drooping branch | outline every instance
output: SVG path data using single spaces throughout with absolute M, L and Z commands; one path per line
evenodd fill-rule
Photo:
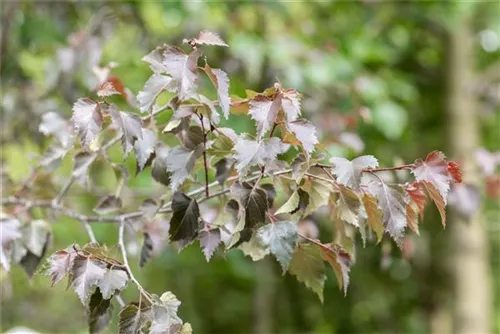
M 22 206 L 28 209 L 35 207 L 46 208 L 65 215 L 83 223 L 119 223 L 123 220 L 131 220 L 140 218 L 144 213 L 141 211 L 136 211 L 114 216 L 88 216 L 77 212 L 54 201 L 34 201 L 12 197 L 2 200 L 2 205 L 17 205 Z M 193 197 L 203 193 L 205 193 L 204 197 L 198 200 L 200 203 L 208 200 L 228 193 L 230 189 L 224 189 L 213 194 L 207 193 L 207 188 L 209 189 L 218 186 L 218 182 L 208 183 L 204 186 L 187 193 L 187 196 Z M 374 174 L 378 172 L 410 169 L 414 164 L 408 164 L 400 166 L 381 168 L 375 168 L 363 170 L 365 172 Z M 309 173 L 305 173 L 306 176 L 336 185 L 335 178 L 328 172 L 330 178 L 325 178 L 321 176 Z M 253 175 L 244 181 L 251 182 L 258 180 L 263 177 L 262 170 L 253 173 Z M 171 206 L 172 202 L 168 202 L 163 207 L 158 210 L 158 213 L 168 213 L 172 212 Z M 291 173 L 292 169 L 287 169 L 270 174 L 270 176 L 276 176 Z M 327 171 L 332 168 L 332 165 L 326 164 L 317 164 L 312 165 L 312 167 L 319 167 Z M 228 177 L 227 182 L 237 181 L 239 176 Z M 111 141 L 115 144 L 116 140 L 112 140 L 106 145 L 109 149 Z

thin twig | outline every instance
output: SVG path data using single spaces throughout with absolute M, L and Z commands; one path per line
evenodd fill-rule
M 324 181 L 332 184 L 337 185 L 337 184 L 334 180 L 325 178 L 314 174 L 308 173 L 303 174 L 309 177 Z
M 404 165 L 391 167 L 377 168 L 368 168 L 362 169 L 362 172 L 368 173 L 375 172 L 391 171 L 404 170 L 409 170 L 414 167 L 414 164 L 406 164 Z M 311 165 L 311 167 L 327 168 L 331 168 L 334 166 L 330 164 L 314 163 L 316 164 Z
M 17 205 L 22 206 L 28 209 L 34 207 L 47 208 L 60 213 L 84 223 L 118 223 L 129 220 L 139 218 L 145 214 L 141 211 L 132 212 L 114 216 L 87 216 L 76 212 L 69 208 L 65 207 L 61 204 L 57 204 L 52 201 L 42 201 L 44 200 L 33 201 L 20 198 L 10 197 L 12 198 L 3 199 L 1 204 L 5 206 L 10 205 Z M 229 188 L 215 193 L 207 197 L 200 199 L 199 202 L 202 202 L 212 198 L 220 196 L 229 192 Z M 172 202 L 170 202 L 157 211 L 160 213 L 165 213 L 172 212 L 171 206 Z M 186 194 L 191 197 L 195 196 L 204 192 L 204 187 L 202 187 Z M 270 175 L 272 176 L 277 176 L 290 173 L 292 169 L 281 170 Z M 260 170 L 257 174 L 245 180 L 247 182 L 251 182 L 260 178 Z M 237 180 L 237 176 L 228 178 L 229 182 Z M 209 183 L 209 187 L 215 187 L 219 182 Z
M 362 172 L 374 173 L 379 172 L 388 171 L 407 170 L 411 170 L 414 166 L 414 164 L 408 164 L 404 165 L 391 167 L 379 168 L 367 168 L 362 170 Z
M 30 174 L 30 175 L 23 183 L 20 188 L 16 191 L 15 190 L 14 196 L 19 196 L 26 190 L 31 186 L 31 184 L 35 179 L 41 167 L 39 166 L 38 166 L 34 168 Z
M 87 233 L 91 242 L 93 243 L 97 243 L 97 240 L 94 233 L 92 228 L 88 222 L 82 222 Z
M 231 191 L 230 190 L 229 187 L 218 192 L 213 193 L 210 195 L 203 198 L 198 201 L 198 203 L 201 203 L 215 197 L 217 197 L 227 193 Z
M 320 247 L 328 251 L 334 251 L 332 248 L 320 242 L 319 240 L 313 239 L 302 234 L 303 233 L 298 232 L 297 234 L 302 238 L 310 242 L 315 244 Z
M 137 280 L 133 274 L 131 269 L 129 265 L 127 252 L 126 251 L 124 240 L 124 236 L 125 220 L 120 221 L 119 234 L 119 241 L 118 239 L 120 249 L 122 254 L 123 262 L 126 269 L 132 282 L 136 285 L 139 290 L 140 293 L 152 304 L 154 303 L 149 295 L 149 294 L 142 286 Z

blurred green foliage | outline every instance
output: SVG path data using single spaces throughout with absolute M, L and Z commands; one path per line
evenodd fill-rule
M 304 95 L 303 107 L 308 117 L 320 128 L 322 148 L 328 155 L 356 156 L 360 152 L 339 140 L 342 132 L 356 132 L 363 141 L 361 150 L 375 155 L 387 166 L 399 159 L 409 162 L 433 149 L 445 149 L 446 117 L 443 110 L 445 92 L 446 30 L 453 29 L 454 17 L 466 11 L 475 11 L 475 32 L 492 29 L 499 33 L 492 3 L 452 2 L 391 3 L 366 0 L 359 2 L 136 2 L 2 2 L 4 31 L 8 30 L 2 49 L 2 163 L 12 181 L 20 182 L 30 173 L 32 156 L 41 153 L 46 144 L 37 130 L 42 112 L 54 109 L 69 118 L 74 99 L 89 94 L 86 76 L 89 69 L 83 67 L 54 83 L 52 78 L 58 50 L 67 46 L 69 34 L 82 31 L 98 36 L 102 49 L 101 66 L 113 61 L 120 65 L 112 71 L 136 94 L 151 73 L 141 57 L 161 43 L 180 44 L 183 38 L 193 36 L 203 29 L 219 32 L 230 45 L 229 50 L 209 49 L 207 58 L 211 66 L 224 68 L 231 78 L 231 94 L 245 96 L 245 89 L 261 91 L 278 80 L 286 87 L 294 87 Z M 323 306 L 309 290 L 288 275 L 282 278 L 279 266 L 269 259 L 257 265 L 237 250 L 226 253 L 219 252 L 208 264 L 196 244 L 179 253 L 168 248 L 141 271 L 134 263 L 138 278 L 148 290 L 158 294 L 170 289 L 182 302 L 179 315 L 191 323 L 196 333 L 258 333 L 261 327 L 277 333 L 429 333 L 429 320 L 440 297 L 439 290 L 448 284 L 442 264 L 435 264 L 432 258 L 442 252 L 447 235 L 441 231 L 435 212 L 428 212 L 420 238 L 412 239 L 417 250 L 410 259 L 403 258 L 401 252 L 385 242 L 378 248 L 371 242 L 364 249 L 359 241 L 347 298 L 338 291 L 333 272 L 328 273 Z M 2 293 L 1 329 L 24 326 L 49 333 L 82 333 L 86 331 L 85 317 L 78 298 L 61 285 L 51 289 L 48 278 L 36 277 L 30 282 L 19 267 L 8 275 L 1 273 Z M 478 111 L 483 119 L 483 145 L 490 150 L 499 150 L 500 116 L 497 105 L 490 108 L 485 102 Z M 74 242 L 84 243 L 84 233 L 78 222 L 60 217 L 54 224 L 53 250 Z M 147 173 L 142 173 L 128 183 L 134 198 L 142 198 L 151 190 L 160 197 L 166 190 L 153 183 Z M 491 199 L 485 204 L 493 254 L 499 254 L 499 230 L 495 223 L 498 203 Z M 104 191 L 115 187 L 112 169 L 98 163 L 93 174 Z M 499 61 L 500 51 L 485 52 L 476 40 L 478 72 Z M 96 237 L 112 247 L 117 241 L 116 225 L 95 224 Z M 252 132 L 255 128 L 245 115 L 233 115 L 227 124 L 238 132 Z M 90 211 L 97 200 L 79 188 L 71 199 L 84 211 Z M 70 172 L 72 160 L 68 157 L 59 169 L 53 181 L 60 185 Z M 328 234 L 328 217 L 315 217 L 324 235 Z M 495 329 L 500 331 L 500 297 L 496 299 Z M 492 256 L 492 276 L 500 275 L 499 257 Z M 343 120 L 362 114 L 364 120 L 353 125 Z M 129 301 L 137 297 L 132 286 L 122 296 Z M 135 160 L 126 162 L 132 172 L 135 167 Z M 50 97 L 51 106 L 40 103 Z M 120 152 L 110 153 L 119 161 Z M 496 281 L 496 298 L 500 287 Z

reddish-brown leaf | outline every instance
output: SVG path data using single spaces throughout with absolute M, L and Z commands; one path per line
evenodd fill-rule
M 406 209 L 407 222 L 408 226 L 412 231 L 418 235 L 419 235 L 419 230 L 417 214 L 412 204 L 407 204 Z
M 425 161 L 418 159 L 415 163 L 411 171 L 414 174 L 417 181 L 425 181 L 433 184 L 441 196 L 445 205 L 446 203 L 447 195 L 449 191 L 452 178 L 448 170 L 448 164 L 445 156 L 442 152 L 434 151 L 427 155 Z
M 412 201 L 417 205 L 418 211 L 421 219 L 423 219 L 424 215 L 425 204 L 426 200 L 426 196 L 419 182 L 412 182 L 414 183 L 409 183 L 405 184 L 405 189 L 407 192 L 411 200 Z
M 446 218 L 445 203 L 440 193 L 433 183 L 425 181 L 421 183 L 427 192 L 427 193 L 436 206 L 440 214 L 442 222 L 443 227 L 446 227 Z
M 460 183 L 462 182 L 462 173 L 460 169 L 460 167 L 456 162 L 452 161 L 450 162 L 448 162 L 448 171 L 453 178 L 455 182 Z

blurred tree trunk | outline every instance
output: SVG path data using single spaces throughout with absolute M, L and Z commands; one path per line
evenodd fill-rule
M 259 334 L 273 333 L 275 314 L 274 316 L 275 304 L 276 278 L 273 269 L 273 264 L 270 255 L 258 262 L 254 263 L 256 270 L 256 287 L 255 287 L 253 304 L 254 310 L 254 316 L 252 333 Z
M 452 279 L 451 290 L 451 306 L 453 326 L 452 333 L 466 333 L 470 334 L 489 333 L 491 329 L 490 321 L 492 304 L 489 265 L 488 242 L 484 220 L 479 212 L 470 219 L 464 219 L 450 208 L 449 213 L 448 225 L 450 232 L 450 252 L 448 262 Z M 480 178 L 473 154 L 480 144 L 480 131 L 478 121 L 478 112 L 471 87 L 474 78 L 473 37 L 470 25 L 470 13 L 462 14 L 454 26 L 449 30 L 448 39 L 448 63 L 447 82 L 448 93 L 446 103 L 449 132 L 448 137 L 450 157 L 460 162 L 463 170 L 464 182 L 480 188 Z

